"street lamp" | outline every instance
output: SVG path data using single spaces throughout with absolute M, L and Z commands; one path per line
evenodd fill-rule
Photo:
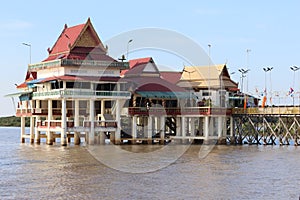
M 29 64 L 31 64 L 31 44 L 25 43 L 21 43 L 24 45 L 29 47 Z
M 248 71 L 249 67 L 249 54 L 251 51 L 251 49 L 246 49 L 246 56 L 247 54 L 246 58 L 247 64 L 246 62 L 247 65 L 246 67 Z M 249 75 L 247 78 L 247 93 L 248 91 L 248 87 L 249 79 Z
M 243 78 L 245 78 L 247 73 L 251 70 L 249 69 L 244 70 L 246 69 L 240 69 L 238 70 L 241 74 L 241 83 L 242 81 L 241 86 L 241 92 L 245 91 L 243 89 Z
M 295 72 L 299 70 L 300 68 L 296 66 L 293 66 L 289 68 L 293 71 L 294 71 L 293 80 L 293 90 L 295 90 Z M 293 96 L 293 107 L 294 105 L 294 94 Z
M 128 57 L 129 45 L 133 40 L 134 39 L 130 39 L 127 44 L 127 55 L 126 56 L 127 60 L 129 60 Z

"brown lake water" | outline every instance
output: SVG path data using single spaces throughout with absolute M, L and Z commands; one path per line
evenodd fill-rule
M 204 147 L 200 145 L 184 146 L 183 154 L 174 155 L 173 149 L 168 150 L 170 154 L 160 151 L 166 146 L 152 145 L 136 145 L 132 146 L 126 145 L 119 146 L 107 145 L 100 147 L 90 147 L 85 145 L 61 147 L 58 143 L 50 147 L 43 143 L 41 145 L 19 144 L 19 128 L 0 128 L 0 199 L 299 199 L 300 191 L 300 147 L 290 146 L 258 146 L 254 145 L 232 146 L 216 146 Z M 174 149 L 183 150 L 182 144 Z

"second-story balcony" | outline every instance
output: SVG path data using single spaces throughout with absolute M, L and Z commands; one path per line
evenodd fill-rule
M 186 107 L 178 108 L 170 107 L 172 108 L 156 107 L 148 107 L 150 108 L 144 107 L 130 107 L 128 111 L 130 115 L 173 115 L 171 116 L 178 115 L 196 115 L 194 116 L 201 115 L 231 115 L 232 111 L 232 109 L 228 108 L 224 108 L 204 107 Z
M 51 98 L 55 99 L 66 98 L 105 98 L 124 99 L 128 99 L 131 97 L 131 93 L 127 91 L 95 91 L 91 90 L 71 89 L 61 89 L 57 90 L 53 90 L 41 92 L 33 92 L 33 96 L 32 94 L 33 99 L 40 99 Z

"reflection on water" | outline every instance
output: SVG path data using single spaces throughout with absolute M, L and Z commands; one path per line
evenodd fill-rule
M 19 144 L 19 131 L 15 128 L 0 128 L 1 139 L 0 144 L 0 199 L 133 199 L 298 199 L 300 192 L 300 174 L 298 170 L 300 166 L 300 147 L 290 146 L 215 146 L 207 156 L 199 158 L 200 145 L 192 145 L 180 158 L 175 160 L 168 165 L 148 173 L 131 173 L 113 169 L 100 162 L 98 158 L 89 153 L 89 146 L 72 146 L 62 147 L 58 145 L 49 146 L 44 144 L 39 145 Z M 160 152 L 161 147 L 157 146 L 135 145 L 137 146 L 123 146 L 118 148 L 128 152 L 133 151 L 137 158 L 143 159 L 143 163 L 139 163 L 141 168 L 154 163 L 161 165 L 167 158 L 156 155 L 141 158 L 151 152 Z M 130 160 L 126 163 L 121 156 L 110 157 L 115 163 L 119 163 L 118 167 L 129 170 Z M 133 166 L 139 169 L 139 164 Z M 107 151 L 112 146 L 107 146 Z

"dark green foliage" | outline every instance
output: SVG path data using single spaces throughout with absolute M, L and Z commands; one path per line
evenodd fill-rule
M 19 117 L 13 116 L 10 116 L 6 117 L 0 117 L 0 126 L 7 126 L 16 127 L 20 127 L 21 123 L 21 118 Z M 25 126 L 28 127 L 30 126 L 30 119 L 31 118 L 27 117 L 25 119 Z

